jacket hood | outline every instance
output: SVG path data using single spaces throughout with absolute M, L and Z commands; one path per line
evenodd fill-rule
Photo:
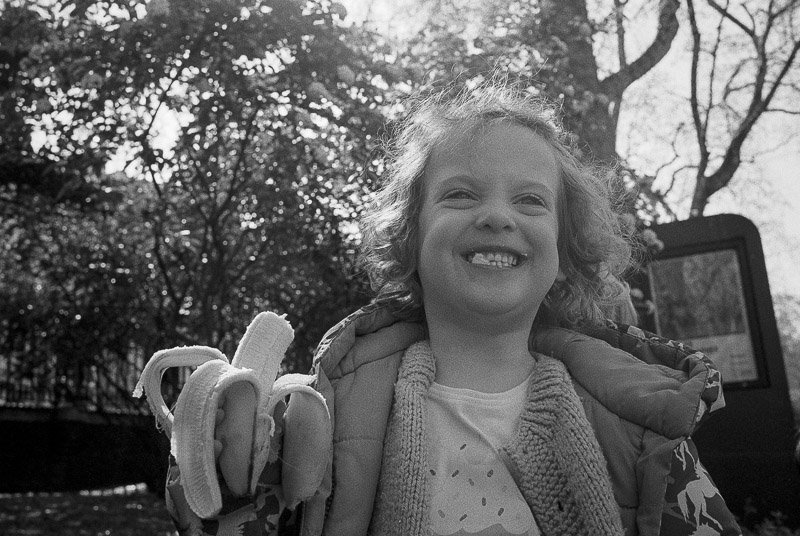
M 550 328 L 537 331 L 531 338 L 531 348 L 562 361 L 575 381 L 610 410 L 624 419 L 654 431 L 671 439 L 690 436 L 710 413 L 725 406 L 720 373 L 707 356 L 680 343 L 662 338 L 637 327 L 618 324 L 608 321 L 605 326 L 595 327 L 578 332 L 560 328 Z

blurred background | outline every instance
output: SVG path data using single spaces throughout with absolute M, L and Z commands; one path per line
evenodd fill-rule
M 353 262 L 359 238 L 356 221 L 382 173 L 380 144 L 411 94 L 451 81 L 470 87 L 494 70 L 557 103 L 584 159 L 615 166 L 616 187 L 625 192 L 627 220 L 653 254 L 661 248 L 651 225 L 722 213 L 741 214 L 756 223 L 761 235 L 795 416 L 800 415 L 800 279 L 797 252 L 800 247 L 800 0 L 711 0 L 349 0 L 6 0 L 0 4 L 0 434 L 0 527 L 26 534 L 26 512 L 34 512 L 30 527 L 42 526 L 43 513 L 63 511 L 42 502 L 69 490 L 74 504 L 92 504 L 90 497 L 120 496 L 123 512 L 160 508 L 148 491 L 160 490 L 168 447 L 142 402 L 129 397 L 144 363 L 156 350 L 186 344 L 209 345 L 230 355 L 253 315 L 267 309 L 287 314 L 297 333 L 285 369 L 306 372 L 317 341 L 334 323 L 369 300 L 368 284 Z M 168 400 L 181 379 L 176 372 L 166 386 Z M 112 534 L 143 533 L 121 523 Z M 20 469 L 20 452 L 32 461 Z

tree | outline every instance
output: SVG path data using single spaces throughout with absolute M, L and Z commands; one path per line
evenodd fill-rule
M 687 0 L 692 41 L 691 86 L 690 104 L 698 151 L 696 162 L 690 168 L 695 183 L 690 210 L 690 216 L 702 216 L 710 196 L 729 185 L 741 163 L 743 147 L 762 115 L 772 112 L 800 115 L 800 107 L 791 104 L 800 96 L 800 78 L 797 74 L 797 56 L 800 49 L 800 2 L 790 0 L 781 2 L 720 4 L 714 0 L 707 0 L 702 8 L 710 9 L 719 17 L 713 31 L 704 32 L 699 19 L 700 12 L 696 0 Z M 733 48 L 737 53 L 733 62 L 727 61 Z M 789 107 L 783 108 L 784 103 L 789 103 Z
M 608 163 L 618 161 L 615 142 L 620 106 L 625 90 L 652 69 L 668 52 L 679 27 L 677 14 L 680 4 L 677 0 L 660 2 L 656 13 L 657 27 L 649 43 L 631 59 L 628 45 L 625 40 L 630 22 L 624 15 L 625 3 L 595 5 L 591 13 L 583 0 L 527 2 L 487 2 L 476 8 L 473 2 L 453 0 L 440 3 L 432 11 L 430 20 L 412 42 L 410 57 L 421 58 L 422 66 L 445 76 L 451 72 L 477 74 L 496 67 L 507 69 L 512 75 L 521 76 L 554 101 L 563 103 L 565 126 L 577 136 L 578 145 L 593 159 Z M 605 48 L 598 50 L 595 41 L 605 41 L 615 32 L 618 48 L 615 67 L 611 67 Z
M 42 203 L 92 204 L 104 195 L 102 188 L 85 180 L 82 173 L 89 163 L 81 162 L 78 155 L 72 155 L 64 162 L 37 153 L 32 146 L 35 129 L 33 120 L 52 108 L 46 93 L 46 86 L 35 82 L 26 74 L 43 50 L 42 44 L 49 40 L 49 30 L 46 20 L 37 12 L 17 2 L 1 8 L 0 33 L 3 37 L 0 47 L 0 213 L 5 218 L 11 218 L 15 209 L 8 210 L 11 206 L 35 211 Z
M 4 241 L 2 344 L 7 369 L 45 372 L 53 359 L 80 384 L 86 368 L 109 369 L 109 355 L 119 361 L 144 359 L 157 349 L 182 344 L 209 344 L 231 354 L 247 323 L 261 309 L 287 312 L 297 332 L 288 367 L 307 370 L 312 348 L 330 324 L 367 300 L 362 279 L 352 276 L 354 238 L 348 228 L 369 186 L 359 174 L 381 124 L 381 70 L 372 68 L 371 36 L 344 27 L 342 5 L 323 1 L 172 0 L 92 2 L 66 0 L 41 6 L 37 2 L 17 1 L 5 6 L 2 20 L 11 30 L 0 48 L 4 60 L 0 108 L 9 122 L 0 126 L 0 162 L 24 164 L 38 183 L 29 188 L 16 172 L 7 171 L 0 186 Z M 43 168 L 57 171 L 47 181 Z
M 150 322 L 149 275 L 145 267 L 146 234 L 136 206 L 145 199 L 133 184 L 126 192 L 126 202 L 112 211 L 86 211 L 60 203 L 35 218 L 25 218 L 24 228 L 13 220 L 4 220 L 0 225 L 4 238 L 0 251 L 0 366 L 8 376 L 2 398 L 5 402 L 21 404 L 88 404 L 98 409 L 130 409 L 127 381 L 133 378 L 155 336 Z

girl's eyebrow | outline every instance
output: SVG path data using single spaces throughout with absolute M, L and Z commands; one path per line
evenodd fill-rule
M 456 173 L 437 182 L 434 189 L 439 190 L 460 184 L 477 185 L 484 183 L 485 179 L 470 174 L 460 173 Z M 525 177 L 520 180 L 515 181 L 520 189 L 525 189 L 529 187 L 533 187 L 537 190 L 541 189 L 555 198 L 556 193 L 546 184 L 538 180 L 534 177 Z
M 443 186 L 447 186 L 453 183 L 460 183 L 464 182 L 471 183 L 478 183 L 482 181 L 480 179 L 469 174 L 459 173 L 450 175 L 443 179 L 444 180 L 439 181 L 439 185 Z
M 447 175 L 430 186 L 431 188 L 430 192 L 440 192 L 452 187 L 461 185 L 474 186 L 480 183 L 480 179 L 468 174 L 462 173 L 455 173 L 452 175 Z

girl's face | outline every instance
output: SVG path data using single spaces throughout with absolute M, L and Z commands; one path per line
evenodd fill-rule
M 481 317 L 503 320 L 522 319 L 532 322 L 542 301 L 554 282 L 559 266 L 557 243 L 558 234 L 557 203 L 560 181 L 559 167 L 552 149 L 538 134 L 519 124 L 504 122 L 490 125 L 471 138 L 446 151 L 437 150 L 431 155 L 422 178 L 422 205 L 419 217 L 418 269 L 426 315 L 439 314 L 454 319 L 460 314 L 471 320 Z

